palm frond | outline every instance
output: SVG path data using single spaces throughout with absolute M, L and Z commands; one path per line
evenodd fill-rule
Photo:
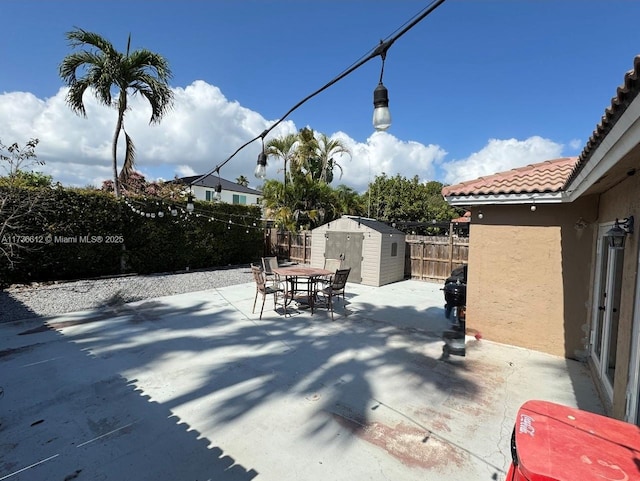
M 144 75 L 142 79 L 131 84 L 130 87 L 135 93 L 139 93 L 146 98 L 150 105 L 152 110 L 152 114 L 150 120 L 150 124 L 159 123 L 163 116 L 173 107 L 173 92 L 167 85 L 151 77 Z
M 103 52 L 108 55 L 114 55 L 118 53 L 110 42 L 100 35 L 98 34 L 86 31 L 80 28 L 76 28 L 73 30 L 66 33 L 66 37 L 68 40 L 71 47 L 91 46 Z
M 172 77 L 172 72 L 166 59 L 160 55 L 144 49 L 133 51 L 125 60 L 127 66 L 126 70 L 130 72 L 136 72 L 145 73 L 154 77 L 166 84 Z
M 87 68 L 95 65 L 99 65 L 102 61 L 100 56 L 94 53 L 85 51 L 71 53 L 64 58 L 59 67 L 59 75 L 67 85 L 69 85 L 76 81 L 77 75 L 77 70 L 83 67 Z
M 67 94 L 66 101 L 72 111 L 86 118 L 86 112 L 85 107 L 83 101 L 83 96 L 85 91 L 91 86 L 89 81 L 82 79 L 72 84 Z
M 119 176 L 121 182 L 125 184 L 129 176 L 134 172 L 135 156 L 135 147 L 132 140 L 126 131 L 124 131 L 125 135 L 125 157 L 122 169 Z

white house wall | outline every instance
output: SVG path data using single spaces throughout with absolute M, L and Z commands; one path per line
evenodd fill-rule
M 261 197 L 258 195 L 247 193 L 230 191 L 228 190 L 221 190 L 221 201 L 229 204 L 233 204 L 233 194 L 246 196 L 246 205 L 254 205 L 258 204 L 258 201 Z M 206 201 L 206 193 L 207 191 L 211 192 L 212 199 L 216 189 L 207 187 L 199 186 L 192 186 L 193 194 L 196 199 L 200 201 Z

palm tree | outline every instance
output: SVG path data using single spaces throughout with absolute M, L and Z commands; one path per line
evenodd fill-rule
M 236 178 L 236 183 L 242 186 L 246 187 L 249 185 L 249 181 L 244 175 L 240 175 L 240 176 Z
M 360 215 L 364 214 L 361 197 L 354 189 L 343 184 L 340 184 L 334 191 L 337 200 L 338 214 L 355 215 Z
M 109 106 L 113 105 L 119 110 L 112 145 L 112 156 L 114 189 L 116 197 L 121 196 L 119 183 L 125 181 L 133 171 L 135 156 L 134 144 L 124 128 L 124 117 L 127 110 L 128 93 L 139 94 L 146 98 L 152 109 L 150 124 L 159 123 L 164 115 L 172 107 L 173 93 L 167 83 L 172 75 L 167 60 L 161 56 L 145 49 L 130 51 L 130 34 L 128 40 L 126 54 L 118 52 L 111 43 L 99 35 L 78 28 L 65 34 L 72 48 L 85 47 L 90 48 L 71 53 L 65 57 L 59 67 L 59 74 L 69 88 L 66 100 L 71 109 L 77 114 L 87 117 L 82 95 L 90 88 L 100 103 Z M 121 171 L 118 176 L 117 147 L 121 131 L 124 131 L 126 146 L 125 157 Z M 114 102 L 113 96 L 118 96 Z
M 291 169 L 296 168 L 295 164 L 292 165 L 296 155 L 296 150 L 299 144 L 298 135 L 294 134 L 289 134 L 282 137 L 272 139 L 267 143 L 266 148 L 267 156 L 277 157 L 283 160 L 284 164 L 284 186 L 286 191 L 287 177 L 287 163 L 289 162 Z
M 341 140 L 329 138 L 326 134 L 322 133 L 317 140 L 316 154 L 319 160 L 320 176 L 320 180 L 331 183 L 333 179 L 333 170 L 337 167 L 340 171 L 340 179 L 342 176 L 343 172 L 342 168 L 335 159 L 335 156 L 345 154 L 351 158 L 351 152 L 345 144 Z

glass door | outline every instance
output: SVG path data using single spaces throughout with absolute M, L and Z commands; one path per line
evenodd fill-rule
M 609 249 L 606 233 L 612 225 L 600 226 L 597 243 L 596 270 L 596 279 L 593 313 L 593 322 L 591 336 L 591 354 L 608 396 L 612 399 L 616 365 L 616 352 L 618 337 L 619 314 L 624 251 Z
M 638 277 L 640 266 L 640 256 L 638 256 L 638 263 L 636 267 L 636 288 L 634 296 L 633 322 L 632 335 L 631 352 L 629 370 L 629 378 L 626 395 L 627 399 L 627 404 L 625 416 L 626 421 L 640 426 L 640 284 Z

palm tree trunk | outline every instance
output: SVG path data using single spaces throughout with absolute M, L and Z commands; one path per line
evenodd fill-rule
M 115 197 L 120 198 L 120 188 L 118 180 L 117 148 L 120 133 L 122 129 L 124 115 L 126 108 L 126 92 L 121 89 L 118 101 L 118 117 L 112 144 L 112 165 Z
M 118 176 L 117 153 L 117 146 L 120 132 L 122 128 L 124 115 L 126 108 L 126 92 L 121 90 L 118 103 L 119 103 L 117 124 L 114 134 L 112 149 L 113 165 L 114 192 L 117 200 L 120 196 L 120 189 Z M 124 242 L 121 245 L 120 268 L 121 273 L 125 272 L 127 267 L 126 262 L 126 246 Z M 122 217 L 122 211 L 120 211 L 121 219 Z
M 115 197 L 118 198 L 120 197 L 120 189 L 118 181 L 117 151 L 117 147 L 119 135 L 122 125 L 122 121 L 121 116 L 119 116 L 114 134 L 112 146 L 112 171 L 114 186 Z

